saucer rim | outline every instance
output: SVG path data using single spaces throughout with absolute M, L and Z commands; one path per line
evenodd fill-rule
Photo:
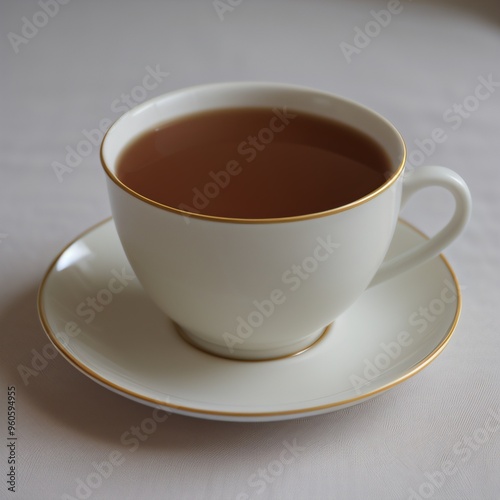
M 354 397 L 330 403 L 298 409 L 258 412 L 239 412 L 204 409 L 176 404 L 145 395 L 123 387 L 107 379 L 81 361 L 69 352 L 65 348 L 51 328 L 43 303 L 43 299 L 48 279 L 62 256 L 71 246 L 92 232 L 112 221 L 113 217 L 109 217 L 86 229 L 75 237 L 60 250 L 47 269 L 40 284 L 37 295 L 37 309 L 39 318 L 46 335 L 57 350 L 67 361 L 85 375 L 101 385 L 121 395 L 150 406 L 160 407 L 165 410 L 200 417 L 204 415 L 215 417 L 258 419 L 268 417 L 276 417 L 294 415 L 301 417 L 313 415 L 326 410 L 352 405 L 363 400 L 368 400 L 406 381 L 421 371 L 439 356 L 449 342 L 457 326 L 462 311 L 462 295 L 457 276 L 451 265 L 443 254 L 433 257 L 441 259 L 449 272 L 457 293 L 456 310 L 454 318 L 445 336 L 434 350 L 416 364 L 412 369 L 396 379 L 378 388 Z M 428 240 L 429 238 L 426 234 L 404 219 L 398 218 L 398 224 L 404 225 L 424 238 Z M 234 360 L 226 359 L 226 361 L 238 363 L 261 362 L 249 360 Z M 281 361 L 277 358 L 276 363 Z

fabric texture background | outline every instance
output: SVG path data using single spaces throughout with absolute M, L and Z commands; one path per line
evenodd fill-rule
M 0 50 L 2 65 L 0 112 L 0 422 L 1 498 L 48 500 L 64 498 L 121 499 L 375 499 L 497 500 L 500 496 L 500 431 L 483 431 L 492 414 L 500 414 L 499 258 L 500 58 L 500 8 L 497 1 L 364 0 L 310 1 L 199 0 L 187 1 L 42 1 L 2 2 Z M 152 415 L 152 409 L 125 399 L 95 384 L 58 356 L 45 362 L 33 360 L 49 343 L 36 315 L 37 288 L 51 260 L 69 240 L 111 214 L 96 144 L 62 173 L 58 163 L 68 167 L 66 155 L 89 135 L 98 144 L 100 132 L 136 102 L 194 84 L 233 80 L 261 80 L 300 84 L 342 95 L 371 107 L 392 121 L 404 136 L 415 163 L 445 165 L 461 173 L 473 192 L 473 216 L 465 233 L 444 252 L 462 284 L 463 310 L 457 330 L 444 352 L 421 373 L 376 399 L 324 416 L 273 423 L 247 424 L 208 421 L 171 414 L 147 440 L 124 444 L 134 428 Z M 401 216 L 431 235 L 447 220 L 453 203 L 437 189 L 429 189 L 410 202 Z M 16 386 L 17 422 L 17 493 L 7 491 L 7 389 Z M 270 481 L 259 479 L 259 470 L 273 469 L 285 447 L 294 443 L 305 448 Z M 112 470 L 90 476 L 102 462 L 120 456 L 124 460 Z M 427 141 L 439 127 L 447 138 L 440 143 Z M 18 368 L 38 366 L 24 382 Z M 94 486 L 90 492 L 80 485 L 88 478 Z M 479 84 L 481 98 L 473 98 Z

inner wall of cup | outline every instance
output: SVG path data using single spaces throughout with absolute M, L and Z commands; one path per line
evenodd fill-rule
M 401 137 L 393 125 L 376 113 L 354 102 L 330 95 L 304 88 L 276 84 L 242 83 L 229 83 L 195 87 L 167 94 L 153 99 L 127 112 L 112 125 L 104 140 L 102 148 L 102 157 L 109 171 L 115 176 L 117 159 L 127 144 L 143 133 L 174 119 L 184 116 L 214 109 L 222 109 L 240 107 L 267 107 L 306 112 L 312 114 L 336 120 L 362 131 L 374 139 L 383 147 L 390 157 L 393 173 L 398 170 L 404 157 L 404 145 Z

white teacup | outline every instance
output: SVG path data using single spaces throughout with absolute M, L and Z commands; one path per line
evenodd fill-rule
M 145 290 L 161 310 L 179 326 L 185 338 L 195 345 L 211 353 L 231 358 L 261 360 L 290 355 L 301 351 L 315 343 L 327 327 L 355 301 L 366 289 L 433 258 L 461 233 L 469 218 L 471 206 L 469 190 L 460 176 L 445 167 L 423 167 L 404 175 L 405 145 L 398 131 L 381 116 L 357 103 L 315 90 L 282 84 L 252 82 L 212 84 L 180 90 L 152 99 L 127 112 L 112 125 L 102 142 L 101 158 L 105 170 L 113 217 L 122 245 L 133 269 Z M 392 174 L 377 190 L 347 205 L 319 213 L 275 219 L 236 219 L 205 215 L 159 204 L 133 191 L 116 177 L 117 158 L 127 145 L 139 135 L 171 120 L 202 111 L 237 107 L 264 107 L 303 112 L 337 120 L 366 133 L 382 145 L 390 157 Z M 384 263 L 384 259 L 394 233 L 401 206 L 415 191 L 428 186 L 445 187 L 456 199 L 455 211 L 449 223 L 429 241 Z

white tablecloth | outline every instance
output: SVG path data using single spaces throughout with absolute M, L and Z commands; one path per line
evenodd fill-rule
M 0 150 L 0 377 L 0 445 L 1 498 L 48 500 L 64 498 L 127 499 L 401 499 L 495 500 L 500 498 L 500 432 L 483 430 L 491 415 L 500 412 L 499 260 L 500 56 L 500 11 L 498 1 L 326 1 L 199 0 L 195 1 L 37 1 L 3 2 L 0 11 L 2 76 Z M 391 120 L 403 134 L 415 163 L 442 164 L 459 171 L 471 188 L 475 208 L 468 230 L 444 252 L 461 281 L 464 303 L 460 324 L 445 351 L 420 374 L 369 402 L 323 416 L 268 424 L 225 423 L 172 415 L 136 447 L 122 444 L 121 436 L 151 416 L 152 409 L 119 396 L 92 382 L 59 356 L 45 361 L 34 359 L 48 342 L 36 314 L 36 291 L 51 259 L 73 237 L 111 214 L 96 145 L 69 163 L 66 157 L 87 136 L 98 138 L 102 129 L 138 101 L 193 84 L 230 80 L 263 80 L 302 84 L 345 96 L 373 108 Z M 451 206 L 432 188 L 411 202 L 402 215 L 430 235 L 442 225 Z M 17 434 L 15 492 L 8 492 L 8 387 L 15 386 Z M 279 458 L 286 444 L 306 447 L 270 481 L 258 475 Z M 437 127 L 443 129 L 447 139 L 439 143 L 427 141 Z M 19 367 L 28 367 L 34 372 L 23 380 Z M 156 76 L 146 81 L 151 89 L 145 90 L 142 82 L 148 71 Z M 115 460 L 113 469 L 98 464 Z

